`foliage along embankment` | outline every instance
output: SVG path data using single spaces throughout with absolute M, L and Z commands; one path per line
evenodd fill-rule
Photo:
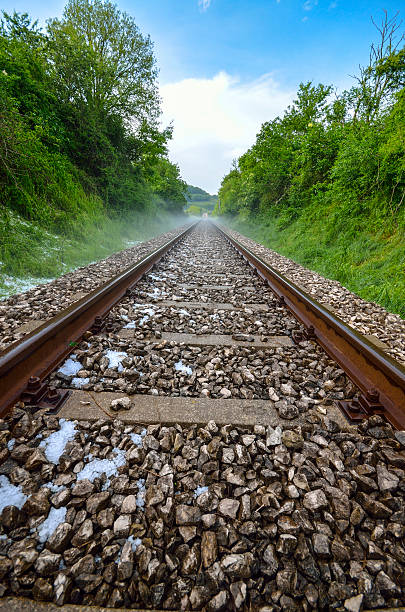
M 89 222 L 87 226 L 88 234 L 85 239 L 52 232 L 33 222 L 29 222 L 12 212 L 8 214 L 6 227 L 0 225 L 1 248 L 4 257 L 2 269 L 8 272 L 0 274 L 0 299 L 24 291 L 43 282 L 47 282 L 76 268 L 104 258 L 115 252 L 132 246 L 138 242 L 170 230 L 186 221 L 186 217 L 179 217 L 163 210 L 154 215 L 139 212 L 131 216 L 109 218 L 107 215 L 96 225 Z
M 331 86 L 301 84 L 295 101 L 282 116 L 263 124 L 254 145 L 235 162 L 232 169 L 222 182 L 216 213 L 227 216 L 230 225 L 255 239 L 328 277 L 334 278 L 364 298 L 381 304 L 391 311 L 405 316 L 405 56 L 404 39 L 396 18 L 389 20 L 386 15 L 379 29 L 381 36 L 379 43 L 371 48 L 369 65 L 361 69 L 354 86 L 338 96 Z
M 49 20 L 45 33 L 25 14 L 3 14 L 0 29 L 0 262 L 2 273 L 41 274 L 41 261 L 45 268 L 52 267 L 52 258 L 37 246 L 37 257 L 33 257 L 37 241 L 47 242 L 46 231 L 58 236 L 78 250 L 77 256 L 82 259 L 87 251 L 100 256 L 121 247 L 120 228 L 131 228 L 137 223 L 144 227 L 145 219 L 183 213 L 187 186 L 180 178 L 178 167 L 167 159 L 167 144 L 171 136 L 171 128 L 161 129 L 159 125 L 160 108 L 156 63 L 150 38 L 142 34 L 133 19 L 107 0 L 69 0 L 62 18 Z M 109 242 L 109 248 L 96 248 L 99 240 Z M 76 259 L 65 256 L 66 264 Z M 29 246 L 31 241 L 33 251 L 20 245 Z M 113 246 L 112 235 L 117 239 Z M 27 230 L 27 223 L 34 226 Z

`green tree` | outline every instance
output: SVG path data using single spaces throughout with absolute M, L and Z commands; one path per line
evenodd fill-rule
M 165 201 L 168 209 L 173 212 L 182 212 L 184 207 L 187 203 L 186 197 L 187 189 L 187 184 L 181 179 L 179 167 L 163 157 L 160 157 L 154 168 L 154 174 L 152 178 L 152 184 L 154 192 Z
M 117 114 L 124 119 L 139 124 L 144 120 L 155 122 L 159 113 L 159 99 L 157 89 L 157 72 L 152 44 L 149 36 L 143 36 L 132 17 L 118 10 L 116 6 L 108 0 L 69 0 L 61 20 L 56 19 L 50 20 L 48 24 L 55 75 L 59 93 L 66 100 L 78 106 L 84 105 L 86 109 L 97 114 Z

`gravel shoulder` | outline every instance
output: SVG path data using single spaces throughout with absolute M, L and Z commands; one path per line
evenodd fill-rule
M 33 288 L 26 292 L 14 295 L 0 302 L 0 351 L 5 349 L 8 345 L 18 340 L 41 324 L 113 277 L 117 274 L 183 231 L 186 226 L 181 226 L 169 232 L 160 235 L 129 248 L 118 252 L 102 260 L 77 269 L 50 282 Z
M 345 322 L 364 335 L 373 335 L 386 345 L 382 350 L 405 365 L 405 321 L 398 315 L 389 312 L 382 307 L 372 302 L 367 302 L 341 285 L 338 281 L 328 279 L 311 270 L 233 230 L 228 229 L 229 233 L 259 257 L 308 293 L 322 304 L 332 308 L 335 313 Z
M 339 612 L 399 608 L 405 604 L 405 432 L 397 432 L 378 415 L 357 426 L 349 425 L 335 406 L 335 400 L 352 397 L 357 390 L 344 373 L 314 342 L 292 343 L 292 332 L 301 328 L 284 306 L 277 301 L 250 267 L 208 224 L 202 224 L 180 242 L 109 313 L 105 326 L 96 332 L 88 331 L 61 366 L 49 376 L 51 386 L 71 389 L 71 396 L 58 415 L 18 403 L 6 420 L 0 420 L 0 600 L 16 596 L 57 605 L 104 606 L 117 609 L 201 610 L 205 612 L 308 612 L 316 610 Z M 87 286 L 93 281 L 86 268 L 83 273 Z M 116 260 L 105 265 L 106 271 L 116 265 Z

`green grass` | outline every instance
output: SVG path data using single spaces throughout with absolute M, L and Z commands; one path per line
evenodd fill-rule
M 111 219 L 106 216 L 98 218 L 97 222 L 81 219 L 77 221 L 77 237 L 75 237 L 74 226 L 69 236 L 47 231 L 43 227 L 27 221 L 16 214 L 9 211 L 0 216 L 0 298 L 25 289 L 31 285 L 54 278 L 71 270 L 106 257 L 115 252 L 131 246 L 135 243 L 172 229 L 185 221 L 184 217 L 180 218 L 162 212 L 155 216 L 139 213 L 120 218 Z
M 344 286 L 366 300 L 382 305 L 390 312 L 396 313 L 405 319 L 405 234 L 403 228 L 397 228 L 388 236 L 381 231 L 370 232 L 368 223 L 357 223 L 355 232 L 352 224 L 347 219 L 337 222 L 334 213 L 337 211 L 331 209 L 322 215 L 308 211 L 285 228 L 280 230 L 277 217 L 262 216 L 251 220 L 241 216 L 224 221 L 232 228 L 330 279 L 338 280 Z
M 194 215 L 198 215 L 204 213 L 211 213 L 214 209 L 216 202 L 210 201 L 197 201 L 193 202 L 189 202 L 189 206 L 186 210 L 187 213 Z

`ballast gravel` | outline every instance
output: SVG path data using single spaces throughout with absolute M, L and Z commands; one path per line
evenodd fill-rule
M 203 426 L 128 426 L 118 420 L 72 423 L 76 437 L 67 441 L 57 463 L 48 460 L 41 448 L 38 433 L 46 440 L 65 426 L 57 417 L 33 416 L 17 407 L 8 421 L 0 421 L 0 487 L 17 488 L 21 495 L 10 497 L 0 516 L 0 596 L 17 595 L 55 603 L 177 610 L 352 610 L 397 607 L 405 604 L 405 505 L 405 432 L 395 432 L 377 416 L 352 431 L 342 431 L 338 423 L 310 409 L 304 426 L 253 429 L 231 425 L 219 427 L 212 421 Z M 17 440 L 11 452 L 6 446 L 9 439 Z
M 14 295 L 0 302 L 0 351 L 7 347 L 11 343 L 20 339 L 31 330 L 18 331 L 20 327 L 34 321 L 45 321 L 64 309 L 114 276 L 183 231 L 186 226 L 182 226 L 112 255 L 102 260 L 77 269 L 54 280 L 49 283 L 36 287 L 26 292 Z
M 389 347 L 383 350 L 395 359 L 405 364 L 405 321 L 398 315 L 389 312 L 381 306 L 363 299 L 347 289 L 337 281 L 328 279 L 288 258 L 260 244 L 233 230 L 226 229 L 231 235 L 254 253 L 276 269 L 303 289 L 322 304 L 332 307 L 334 312 L 344 321 L 359 332 L 366 335 L 373 335 Z
M 87 332 L 68 359 L 50 377 L 51 386 L 120 392 L 110 407 L 118 413 L 132 405 L 131 394 L 186 396 L 222 399 L 265 399 L 289 425 L 244 427 L 233 424 L 218 426 L 213 420 L 203 425 L 127 425 L 118 419 L 76 422 L 15 407 L 9 419 L 0 421 L 0 596 L 18 595 L 63 605 L 67 603 L 134 609 L 233 611 L 363 610 L 399 607 L 405 605 L 405 432 L 395 432 L 377 415 L 355 428 L 329 418 L 326 407 L 337 400 L 353 397 L 357 389 L 314 342 L 291 343 L 291 334 L 301 327 L 250 268 L 219 236 L 203 224 L 170 252 L 107 317 L 105 327 L 98 333 Z M 220 334 L 253 343 L 246 346 L 194 345 L 161 338 L 166 332 L 190 334 L 202 339 Z M 287 337 L 285 346 L 254 346 L 254 337 L 269 342 L 274 335 Z

